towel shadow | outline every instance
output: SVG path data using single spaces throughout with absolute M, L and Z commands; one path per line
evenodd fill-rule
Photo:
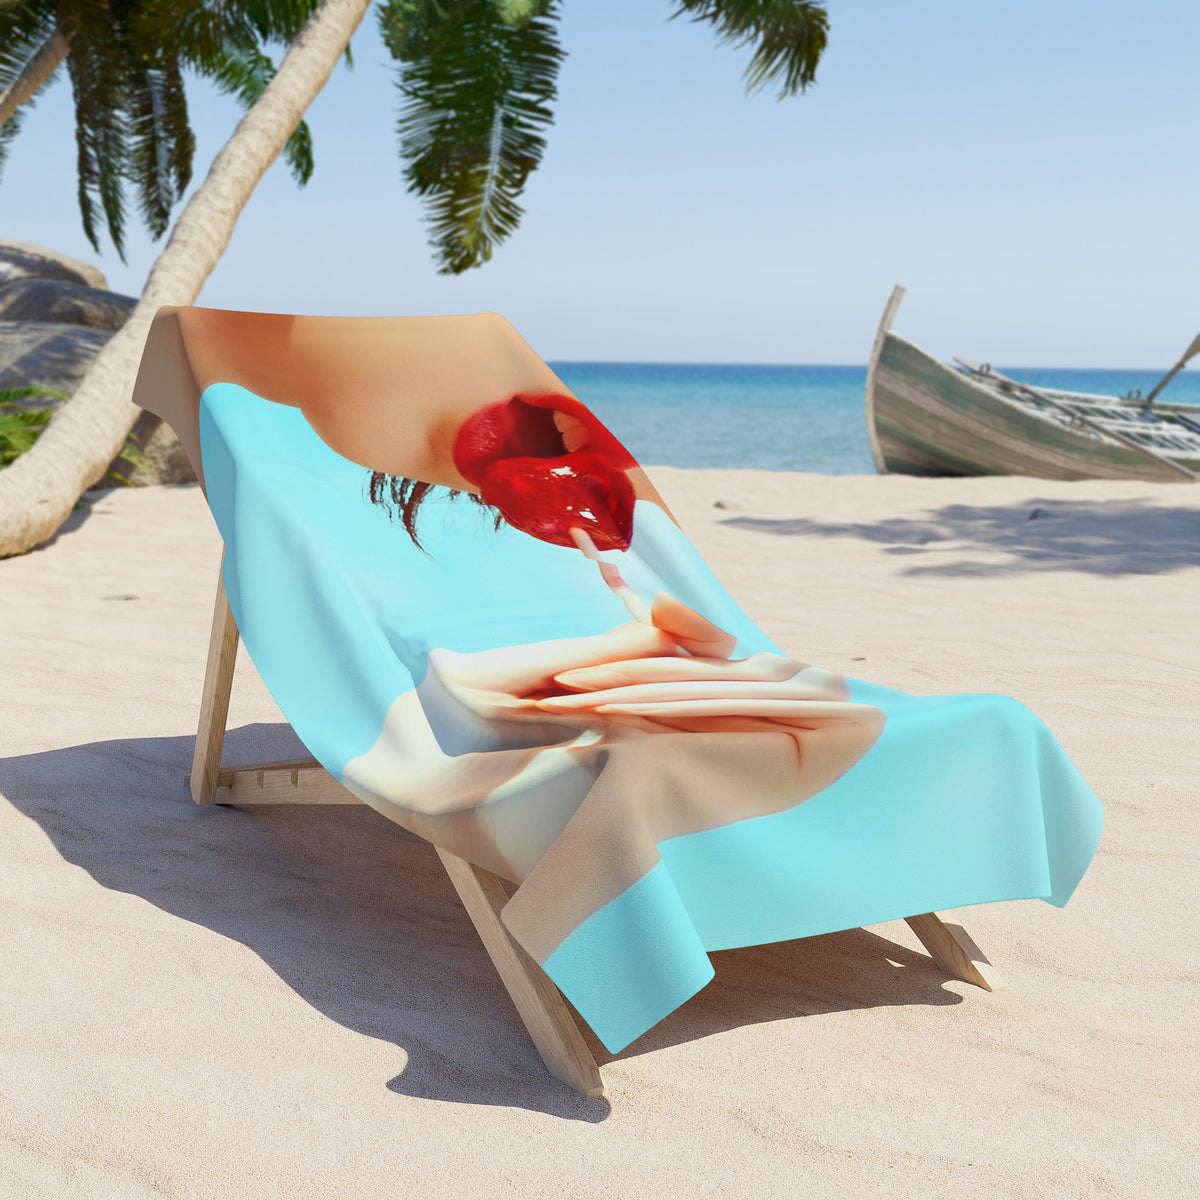
M 1020 504 L 981 506 L 957 504 L 943 506 L 925 520 L 897 518 L 861 523 L 834 523 L 804 518 L 775 520 L 749 517 L 732 517 L 721 524 L 779 536 L 802 537 L 854 537 L 887 545 L 887 553 L 914 556 L 917 560 L 902 573 L 909 576 L 993 576 L 1045 570 L 1070 570 L 1103 575 L 1162 573 L 1200 564 L 1200 509 L 1157 506 L 1141 500 L 1072 500 L 1035 498 Z M 971 550 L 999 551 L 1011 557 L 1007 563 L 969 561 Z M 921 563 L 920 555 L 939 554 L 938 562 Z M 947 553 L 956 553 L 955 561 L 945 561 Z
M 963 997 L 945 987 L 947 978 L 927 955 L 900 945 L 866 929 L 855 929 L 813 937 L 711 953 L 716 976 L 701 992 L 620 1053 L 612 1056 L 597 1041 L 592 1044 L 599 1063 L 637 1056 L 735 1028 L 772 1021 L 858 1009 L 917 1004 L 940 1006 L 960 1004 Z
M 163 737 L 95 743 L 0 760 L 0 794 L 43 829 L 65 860 L 86 870 L 101 886 L 141 897 L 164 911 L 248 946 L 305 1001 L 348 1029 L 393 1043 L 408 1053 L 406 1069 L 386 1085 L 394 1092 L 419 1098 L 525 1108 L 567 1119 L 599 1123 L 611 1110 L 606 1099 L 582 1099 L 546 1073 L 431 846 L 364 806 L 245 808 L 195 806 L 182 783 L 193 750 L 191 737 Z M 716 981 L 616 1058 L 634 1056 L 749 1024 L 877 1005 L 958 1003 L 931 961 L 863 929 L 803 940 L 715 953 Z M 228 732 L 225 761 L 264 761 L 296 754 L 299 744 L 288 726 L 259 724 Z M 601 1063 L 614 1060 L 585 1028 L 585 1034 Z

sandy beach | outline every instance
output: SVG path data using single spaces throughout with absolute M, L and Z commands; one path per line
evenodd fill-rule
M 1003 478 L 939 479 L 651 469 L 654 480 L 708 562 L 745 609 L 794 657 L 915 693 L 994 692 L 1015 696 L 1045 720 L 1105 804 L 1108 819 L 1099 855 L 1065 910 L 1032 900 L 954 912 L 1010 983 L 995 995 L 945 978 L 902 922 L 714 955 L 716 981 L 614 1060 L 593 1040 L 608 1092 L 586 1101 L 547 1075 L 431 848 L 364 807 L 258 810 L 195 807 L 186 790 L 220 543 L 198 487 L 96 492 L 47 548 L 0 563 L 0 1198 L 72 1200 L 360 1200 L 437 1197 L 1005 1198 L 1188 1197 L 1200 1195 L 1198 808 L 1200 788 L 1200 486 Z M 295 739 L 243 651 L 235 681 L 225 761 L 284 758 Z

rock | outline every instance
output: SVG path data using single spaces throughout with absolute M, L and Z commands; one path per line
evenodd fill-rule
M 41 247 L 0 240 L 0 389 L 37 385 L 71 396 L 101 348 L 124 323 L 137 301 L 109 291 L 104 277 L 96 268 Z M 134 485 L 195 482 L 195 475 L 173 431 L 156 416 L 143 411 L 136 422 L 131 435 L 143 461 L 143 470 L 118 457 L 109 468 L 111 473 L 94 486 L 98 488 L 114 487 L 123 480 Z M 36 396 L 14 402 L 22 409 L 55 410 L 64 402 L 54 397 Z
M 97 329 L 115 331 L 122 326 L 137 302 L 134 298 L 62 280 L 28 277 L 0 282 L 0 321 L 44 322 L 79 325 Z
M 0 322 L 0 389 L 38 384 L 70 396 L 99 350 L 112 335 L 112 331 L 44 322 Z M 98 488 L 116 487 L 122 480 L 135 485 L 194 482 L 196 477 L 174 432 L 155 415 L 143 411 L 131 431 L 146 467 L 142 470 L 119 458 L 115 459 L 109 470 L 119 478 L 107 476 L 94 486 Z M 14 402 L 21 409 L 55 410 L 64 402 L 53 397 L 36 396 Z
M 48 322 L 0 321 L 0 389 L 37 385 L 69 395 L 76 388 L 95 356 L 112 335 L 112 331 Z M 16 402 L 22 408 L 41 409 L 57 407 L 57 402 L 45 396 Z
M 95 485 L 96 490 L 119 486 L 121 481 L 138 486 L 154 484 L 179 484 L 196 482 L 196 476 L 177 437 L 169 426 L 154 414 L 143 411 L 134 426 L 131 434 L 144 461 L 145 469 L 140 469 L 119 458 L 112 463 L 109 473 Z
M 102 273 L 95 267 L 43 247 L 0 239 L 0 281 L 28 277 L 60 280 L 96 289 L 107 290 L 107 282 Z

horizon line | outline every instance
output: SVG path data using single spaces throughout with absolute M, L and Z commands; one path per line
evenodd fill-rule
M 743 362 L 708 360 L 655 360 L 633 359 L 581 359 L 557 357 L 547 357 L 544 361 L 549 365 L 596 366 L 695 367 L 699 366 L 722 367 L 747 367 L 844 369 L 867 370 L 869 363 L 835 363 L 813 362 L 800 363 L 774 362 Z M 1161 366 L 1095 366 L 1091 367 L 1055 365 L 1000 365 L 1000 369 L 1006 372 L 1033 371 L 1067 371 L 1071 372 L 1094 371 L 1113 372 L 1166 373 Z M 1193 377 L 1199 372 L 1192 371 Z

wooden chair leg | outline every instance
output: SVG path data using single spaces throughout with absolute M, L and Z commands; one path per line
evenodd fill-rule
M 193 799 L 198 805 L 215 803 L 233 677 L 239 640 L 239 635 L 223 584 L 223 576 L 219 568 L 200 716 L 191 772 L 188 781 Z
M 529 1034 L 551 1074 L 588 1098 L 603 1095 L 603 1081 L 596 1063 L 555 984 L 512 939 L 499 916 L 508 898 L 498 877 L 442 849 L 435 848 Z M 240 803 L 257 804 L 302 803 L 360 803 L 309 758 L 233 769 L 222 774 L 220 767 L 239 636 L 219 569 L 198 730 L 188 785 L 196 804 L 214 804 L 220 786 Z M 962 926 L 943 922 L 934 912 L 905 919 L 937 964 L 945 973 L 993 992 L 1006 989 L 1006 983 Z
M 603 1095 L 603 1081 L 598 1067 L 558 989 L 535 961 L 511 938 L 499 915 L 508 898 L 497 876 L 435 846 L 441 860 L 539 1053 L 551 1074 L 588 1098 Z
M 934 912 L 906 918 L 907 923 L 925 947 L 937 965 L 948 975 L 993 992 L 1005 990 L 1008 985 L 962 926 L 945 922 Z

